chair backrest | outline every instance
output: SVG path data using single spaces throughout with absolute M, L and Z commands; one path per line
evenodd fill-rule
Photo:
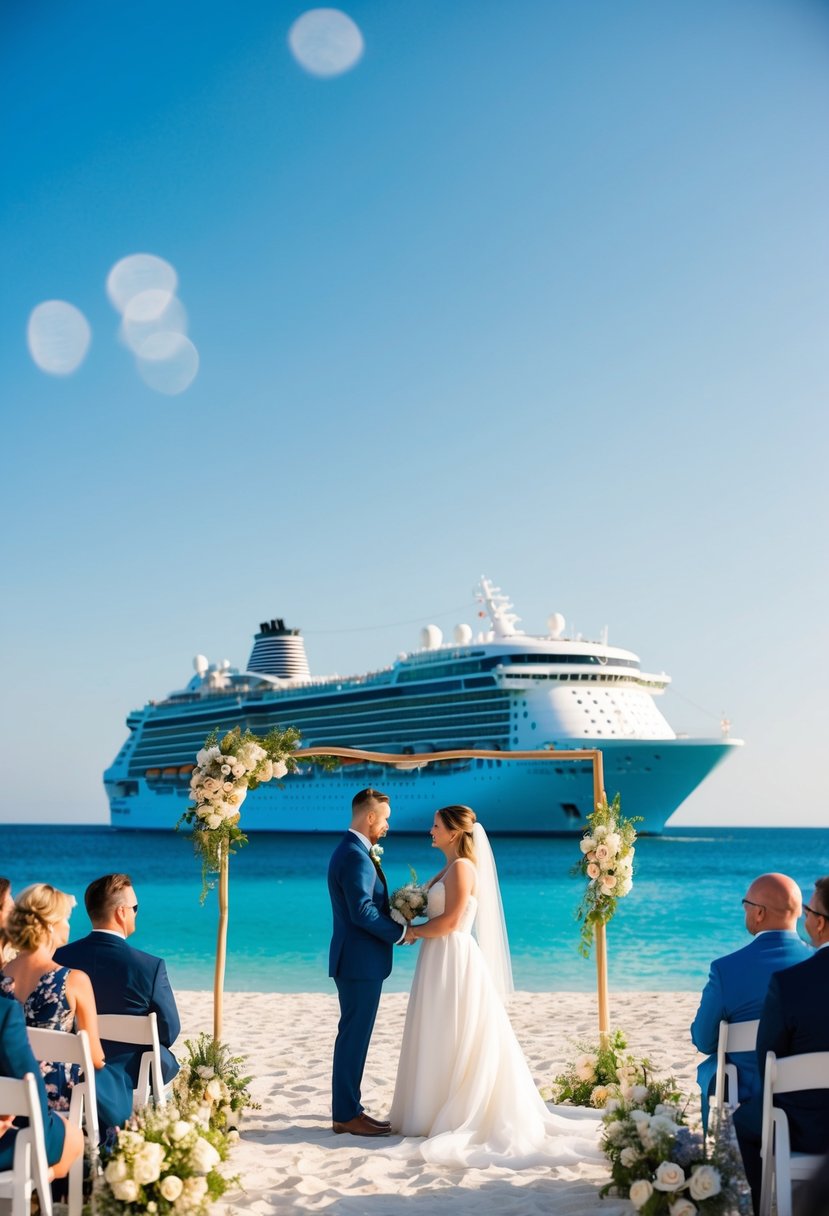
M 777 1209 L 781 1216 L 791 1216 L 791 1180 L 793 1176 L 804 1177 L 815 1170 L 822 1157 L 805 1154 L 794 1154 L 800 1163 L 799 1169 L 794 1165 L 791 1151 L 788 1122 L 785 1111 L 774 1107 L 773 1099 L 776 1094 L 819 1089 L 829 1089 L 829 1051 L 778 1058 L 774 1052 L 767 1052 L 765 1066 L 761 1136 L 762 1174 L 760 1216 L 770 1216 L 775 1179 L 777 1184 Z
M 782 1057 L 778 1057 L 772 1052 L 768 1053 L 766 1059 L 766 1078 L 768 1078 L 772 1095 L 789 1092 L 829 1088 L 829 1051 Z
M 18 1131 L 16 1138 L 13 1169 L 0 1175 L 3 1183 L 3 1194 L 8 1194 L 7 1177 L 14 1194 L 14 1188 L 27 1199 L 31 1193 L 31 1183 L 37 1189 L 42 1216 L 52 1216 L 52 1198 L 48 1175 L 48 1170 L 42 1114 L 37 1086 L 33 1073 L 27 1073 L 23 1079 L 0 1077 L 0 1111 L 7 1115 L 24 1116 L 29 1120 L 29 1127 Z M 13 1210 L 19 1208 L 20 1204 L 14 1204 Z
M 78 1065 L 83 1069 L 84 1081 L 73 1086 L 70 1100 L 69 1119 L 80 1127 L 84 1122 L 90 1144 L 97 1146 L 99 1139 L 99 1132 L 95 1078 L 95 1071 L 92 1060 L 88 1034 L 84 1029 L 74 1033 L 28 1026 L 27 1033 L 32 1053 L 38 1061 L 55 1062 Z
M 719 1025 L 717 1060 L 714 1099 L 712 1105 L 720 1109 L 726 1099 L 733 1108 L 739 1104 L 737 1085 L 737 1069 L 726 1061 L 727 1053 L 755 1051 L 759 1020 L 739 1022 L 729 1022 L 723 1019 Z M 726 1098 L 726 1080 L 728 1084 L 728 1092 Z
M 153 1096 L 157 1102 L 163 1101 L 164 1085 L 161 1067 L 161 1051 L 156 1012 L 142 1015 L 98 1014 L 99 1033 L 102 1039 L 138 1046 L 146 1046 L 151 1049 L 141 1056 L 138 1082 L 134 1098 L 136 1105 L 142 1105 L 149 1101 L 151 1077 Z

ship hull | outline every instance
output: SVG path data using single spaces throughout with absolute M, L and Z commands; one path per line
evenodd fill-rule
M 306 765 L 302 773 L 261 787 L 247 797 L 242 809 L 242 826 L 246 832 L 338 832 L 347 826 L 352 795 L 369 784 L 390 795 L 392 808 L 391 829 L 396 833 L 427 832 L 436 808 L 455 803 L 469 804 L 490 833 L 517 835 L 557 835 L 583 832 L 594 799 L 590 763 L 552 760 L 476 760 L 450 763 L 406 772 L 385 765 L 344 764 L 332 772 Z M 683 739 L 653 741 L 625 740 L 601 743 L 607 797 L 620 793 L 625 815 L 641 817 L 640 832 L 659 834 L 672 814 L 739 742 Z M 113 827 L 126 830 L 160 830 L 172 828 L 188 804 L 187 782 L 181 774 L 175 779 L 152 782 L 142 778 L 129 798 L 120 795 L 114 773 L 105 776 Z M 594 746 L 585 739 L 572 746 Z

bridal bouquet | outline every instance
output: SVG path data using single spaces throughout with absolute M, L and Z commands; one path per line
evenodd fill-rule
M 269 781 L 282 778 L 297 767 L 292 753 L 301 740 L 297 729 L 273 730 L 263 737 L 236 727 L 220 738 L 214 730 L 198 753 L 190 784 L 191 803 L 178 822 L 192 825 L 194 848 L 202 859 L 203 880 L 202 903 L 207 893 L 206 873 L 218 871 L 223 849 L 228 854 L 248 841 L 239 827 L 241 808 L 248 792 Z
M 410 865 L 411 882 L 394 891 L 390 897 L 390 916 L 398 923 L 402 925 L 410 923 L 415 917 L 424 915 L 427 907 L 428 899 L 428 887 L 418 884 L 416 872 Z
M 596 924 L 605 923 L 614 915 L 618 899 L 627 895 L 632 888 L 636 833 L 634 825 L 640 818 L 624 819 L 620 812 L 620 797 L 618 793 L 610 806 L 604 799 L 588 817 L 589 828 L 580 842 L 582 858 L 573 869 L 574 873 L 582 875 L 588 879 L 588 885 L 576 913 L 577 919 L 582 922 L 580 953 L 585 957 L 589 956 Z
M 634 1208 L 645 1216 L 733 1216 L 746 1209 L 747 1190 L 738 1151 L 732 1136 L 722 1133 L 709 1153 L 703 1136 L 684 1125 L 683 1112 L 675 1103 L 653 1102 L 650 1097 L 642 1103 L 632 1101 L 615 1104 L 604 1117 L 603 1149 L 610 1162 L 612 1182 L 603 1188 L 602 1195 L 613 1192 L 630 1199 Z
M 242 1113 L 246 1108 L 259 1109 L 258 1104 L 253 1101 L 248 1086 L 253 1077 L 243 1075 L 244 1057 L 231 1055 L 227 1045 L 218 1041 L 203 1031 L 195 1041 L 187 1039 L 185 1043 L 188 1053 L 173 1083 L 173 1091 L 181 1109 L 192 1113 L 193 1119 L 215 1131 L 226 1134 L 231 1142 L 237 1139 Z
M 185 1118 L 175 1106 L 159 1106 L 140 1109 L 118 1132 L 114 1147 L 102 1151 L 103 1174 L 96 1183 L 92 1207 L 97 1216 L 136 1216 L 140 1213 L 154 1213 L 158 1216 L 204 1216 L 210 1206 L 237 1180 L 225 1177 L 218 1168 L 227 1155 L 227 1138 Z

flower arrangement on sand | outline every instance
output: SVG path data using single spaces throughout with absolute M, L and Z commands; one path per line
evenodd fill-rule
M 410 923 L 414 918 L 425 914 L 428 901 L 428 887 L 418 884 L 416 871 L 410 866 L 411 881 L 393 892 L 390 898 L 390 916 L 398 923 L 402 925 Z
M 553 1081 L 551 1085 L 540 1090 L 545 1100 L 604 1109 L 609 1102 L 633 1101 L 643 1102 L 650 1093 L 653 1101 L 679 1101 L 680 1095 L 672 1078 L 662 1081 L 655 1080 L 649 1059 L 638 1059 L 626 1050 L 627 1042 L 622 1032 L 617 1030 L 598 1046 L 578 1042 L 575 1047 L 579 1053 Z
M 186 1040 L 187 1058 L 183 1061 L 173 1084 L 175 1098 L 181 1108 L 189 1110 L 196 1121 L 228 1136 L 230 1144 L 238 1140 L 238 1130 L 244 1109 L 259 1109 L 259 1104 L 253 1101 L 249 1088 L 252 1077 L 243 1074 L 244 1056 L 232 1056 L 227 1045 L 218 1041 L 203 1031 L 196 1040 Z
M 710 1149 L 701 1133 L 686 1126 L 683 1107 L 661 1097 L 659 1085 L 650 1084 L 645 1095 L 635 1093 L 629 1099 L 609 1102 L 606 1107 L 602 1147 L 610 1163 L 612 1181 L 603 1189 L 602 1194 L 615 1193 L 630 1200 L 634 1208 L 644 1216 L 730 1216 L 746 1210 L 747 1188 L 738 1151 L 730 1124 L 721 1127 Z
M 91 1207 L 96 1216 L 137 1216 L 146 1212 L 162 1216 L 205 1216 L 210 1206 L 238 1180 L 226 1177 L 220 1168 L 228 1153 L 227 1138 L 221 1133 L 199 1124 L 174 1105 L 141 1108 L 117 1133 L 114 1145 L 102 1151 L 103 1174 L 97 1179 Z
M 610 805 L 603 799 L 588 817 L 588 829 L 580 842 L 581 858 L 572 871 L 587 878 L 588 883 L 575 917 L 581 922 L 580 953 L 587 958 L 593 943 L 596 925 L 607 923 L 616 912 L 618 900 L 630 893 L 633 883 L 633 864 L 636 836 L 635 823 L 640 821 L 640 817 L 626 819 L 620 813 L 620 797 L 617 793 Z
M 192 826 L 194 847 L 202 862 L 202 902 L 208 890 L 207 874 L 218 872 L 222 856 L 226 857 L 248 841 L 239 824 L 242 805 L 248 793 L 264 783 L 282 778 L 297 768 L 293 753 L 301 740 L 297 729 L 273 730 L 263 737 L 236 727 L 220 739 L 216 731 L 211 734 L 198 754 L 190 783 L 191 804 L 178 822 Z

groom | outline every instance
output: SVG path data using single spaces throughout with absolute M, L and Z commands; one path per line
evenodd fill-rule
M 390 1135 L 390 1123 L 373 1119 L 364 1112 L 361 1101 L 361 1084 L 368 1048 L 380 1000 L 382 983 L 392 969 L 392 947 L 404 939 L 406 930 L 389 917 L 388 893 L 376 846 L 387 831 L 390 814 L 389 796 L 367 787 L 353 797 L 351 826 L 331 856 L 327 878 L 333 913 L 333 930 L 328 967 L 337 987 L 341 1015 L 334 1049 L 332 1091 L 333 1132 L 367 1136 Z

